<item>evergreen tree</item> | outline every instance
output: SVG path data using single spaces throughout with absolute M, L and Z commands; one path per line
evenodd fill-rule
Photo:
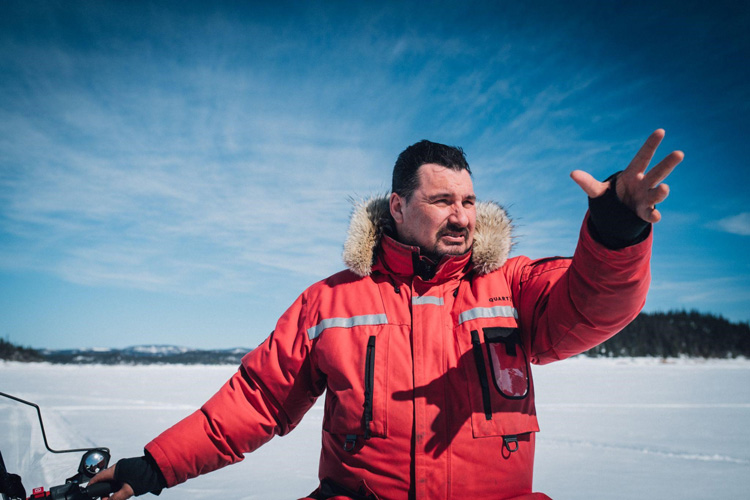
M 739 356 L 750 357 L 750 324 L 746 322 L 733 323 L 720 316 L 690 311 L 677 311 L 650 313 L 642 313 L 630 324 L 615 336 L 587 352 L 588 356 L 606 356 L 610 357 L 635 356 L 677 357 L 681 356 L 711 358 L 734 358 Z
M 34 361 L 44 361 L 44 357 L 38 350 L 14 345 L 0 338 L 0 360 L 29 362 Z

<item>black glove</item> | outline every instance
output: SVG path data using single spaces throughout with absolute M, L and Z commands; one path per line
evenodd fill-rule
M 616 192 L 616 183 L 619 172 L 606 179 L 611 182 L 609 187 L 604 194 L 596 198 L 589 198 L 589 210 L 590 214 L 588 228 L 595 240 L 610 249 L 616 250 L 637 244 L 646 239 L 650 233 L 651 224 L 645 221 L 618 199 Z
M 22 500 L 26 500 L 26 493 L 21 481 L 20 475 L 12 474 L 5 472 L 7 473 L 0 474 L 0 493 L 6 495 L 10 500 L 14 500 L 18 499 Z
M 166 486 L 166 481 L 154 459 L 147 453 L 142 457 L 138 457 L 122 459 L 117 462 L 115 469 L 115 480 L 119 482 L 129 484 L 133 490 L 135 495 L 138 496 L 148 493 L 159 495 Z

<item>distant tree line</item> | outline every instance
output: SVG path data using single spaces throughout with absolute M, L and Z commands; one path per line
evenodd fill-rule
M 42 352 L 46 362 L 60 364 L 103 364 L 107 365 L 130 364 L 147 364 L 214 365 L 238 365 L 247 350 L 240 352 L 225 350 L 191 349 L 185 352 L 151 353 L 136 352 L 131 349 L 113 349 L 105 351 L 59 350 Z
M 585 354 L 592 357 L 633 357 L 650 356 L 667 358 L 680 356 L 710 358 L 735 358 L 741 356 L 750 357 L 750 323 L 746 322 L 733 323 L 722 317 L 693 311 L 682 311 L 642 313 L 618 334 Z
M 0 338 L 0 360 L 30 362 L 45 361 L 44 356 L 37 350 L 25 347 L 17 346 Z
M 611 339 L 585 353 L 589 357 L 672 357 L 723 358 L 750 357 L 750 322 L 733 323 L 720 316 L 692 311 L 688 312 L 683 310 L 663 313 L 642 313 L 629 325 Z M 239 364 L 244 350 L 191 350 L 187 352 L 144 354 L 127 349 L 98 352 L 78 350 L 39 350 L 15 345 L 0 338 L 0 360 L 32 362 L 44 361 L 65 364 L 147 364 L 155 363 L 172 364 Z

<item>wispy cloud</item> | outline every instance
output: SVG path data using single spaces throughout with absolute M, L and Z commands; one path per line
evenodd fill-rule
M 266 153 L 252 161 L 238 161 L 221 165 L 197 163 L 188 156 L 137 158 L 135 163 L 109 160 L 105 155 L 82 154 L 56 143 L 48 160 L 27 167 L 4 182 L 2 230 L 18 238 L 19 244 L 6 248 L 2 264 L 6 268 L 33 262 L 73 281 L 91 284 L 118 283 L 122 285 L 183 290 L 194 288 L 196 279 L 212 273 L 223 277 L 227 287 L 236 288 L 231 282 L 249 280 L 258 266 L 275 266 L 291 272 L 319 276 L 340 267 L 338 256 L 349 209 L 346 194 L 354 191 L 357 175 L 347 175 L 341 165 L 331 164 L 332 158 L 359 162 L 366 177 L 368 165 L 361 162 L 365 155 L 349 146 L 318 148 L 285 147 L 285 153 Z
M 133 95 L 129 108 L 109 108 L 103 95 L 84 90 L 73 82 L 61 81 L 55 92 L 35 94 L 38 107 L 48 109 L 44 118 L 4 112 L 6 139 L 0 183 L 2 208 L 0 230 L 5 234 L 0 265 L 7 269 L 29 268 L 51 272 L 76 283 L 181 291 L 205 289 L 206 284 L 233 291 L 252 283 L 259 267 L 270 266 L 297 274 L 321 277 L 340 268 L 339 256 L 349 209 L 347 196 L 359 190 L 382 189 L 377 179 L 379 156 L 358 145 L 357 134 L 345 135 L 335 117 L 312 110 L 295 116 L 254 111 L 257 101 L 246 97 L 234 119 L 222 124 L 212 114 L 224 115 L 232 103 L 207 103 L 182 101 L 178 106 L 164 105 L 171 99 L 164 88 L 149 95 Z M 118 81 L 102 81 L 103 93 L 122 93 Z M 215 76 L 217 85 L 224 83 L 223 75 Z
M 718 220 L 715 227 L 726 232 L 738 235 L 746 236 L 750 236 L 750 212 L 745 212 Z

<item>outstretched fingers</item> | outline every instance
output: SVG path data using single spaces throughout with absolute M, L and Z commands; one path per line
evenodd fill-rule
M 656 129 L 648 138 L 623 173 L 630 175 L 633 175 L 645 172 L 657 149 L 665 135 L 664 129 Z
M 659 210 L 653 207 L 649 207 L 651 208 L 646 209 L 644 214 L 639 216 L 645 221 L 653 224 L 658 222 L 662 219 Z
M 587 172 L 580 170 L 576 170 L 571 172 L 570 176 L 584 191 L 590 198 L 596 198 L 604 194 L 610 183 L 604 183 L 600 182 Z
M 648 195 L 646 201 L 649 205 L 654 206 L 659 203 L 665 200 L 669 194 L 669 186 L 666 184 L 660 184 L 655 187 L 649 190 Z
M 647 222 L 654 223 L 658 222 L 661 218 L 660 212 L 655 208 L 657 204 L 663 201 L 669 195 L 669 187 L 665 184 L 660 184 L 654 188 L 648 190 L 645 194 L 639 206 L 636 210 L 637 215 Z
M 655 187 L 668 176 L 672 171 L 684 158 L 684 153 L 681 151 L 674 151 L 667 156 L 645 174 L 644 180 L 646 181 L 648 186 L 652 188 Z

